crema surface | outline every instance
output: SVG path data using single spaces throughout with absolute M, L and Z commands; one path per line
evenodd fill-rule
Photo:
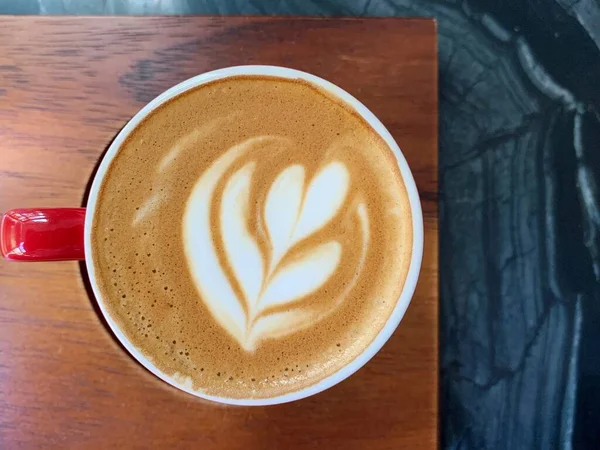
M 231 398 L 264 398 L 286 394 L 314 384 L 351 362 L 372 342 L 390 315 L 400 295 L 409 267 L 412 245 L 411 213 L 406 190 L 394 155 L 382 139 L 346 104 L 306 82 L 269 77 L 234 77 L 203 85 L 172 99 L 149 115 L 130 135 L 110 165 L 101 188 L 93 221 L 92 248 L 97 282 L 108 313 L 135 347 L 162 372 L 189 388 L 205 394 Z

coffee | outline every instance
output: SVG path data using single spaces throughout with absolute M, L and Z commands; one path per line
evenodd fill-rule
M 131 343 L 164 374 L 199 393 L 228 398 L 269 398 L 311 386 L 348 364 L 372 342 L 390 315 L 400 295 L 410 263 L 413 236 L 409 200 L 394 154 L 380 136 L 351 108 L 324 90 L 303 81 L 271 77 L 246 76 L 229 78 L 199 86 L 168 101 L 148 115 L 129 135 L 110 165 L 99 192 L 92 230 L 92 253 L 97 282 L 106 311 Z

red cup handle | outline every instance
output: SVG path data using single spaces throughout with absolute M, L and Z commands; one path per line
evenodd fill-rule
M 73 260 L 84 260 L 84 234 L 85 208 L 33 208 L 31 209 L 18 209 L 10 210 L 2 216 L 0 227 L 0 249 L 5 259 L 13 261 L 50 261 Z

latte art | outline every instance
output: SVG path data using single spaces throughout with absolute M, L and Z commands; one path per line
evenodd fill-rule
M 259 204 L 255 211 L 251 211 L 250 200 L 256 161 L 248 162 L 230 175 L 221 194 L 217 223 L 220 233 L 211 228 L 211 206 L 220 201 L 215 199 L 217 186 L 234 163 L 251 151 L 254 144 L 269 141 L 286 147 L 286 139 L 270 136 L 260 136 L 246 141 L 230 149 L 203 173 L 193 189 L 184 213 L 182 234 L 187 260 L 201 298 L 217 321 L 246 351 L 253 351 L 261 340 L 286 336 L 316 323 L 319 319 L 333 311 L 344 298 L 344 293 L 318 305 L 303 305 L 302 300 L 318 291 L 335 273 L 343 256 L 343 245 L 336 239 L 328 240 L 325 235 L 315 244 L 299 252 L 293 252 L 299 243 L 320 231 L 339 215 L 341 209 L 351 204 L 347 199 L 351 179 L 346 166 L 338 161 L 331 162 L 319 169 L 312 180 L 305 180 L 306 170 L 300 163 L 287 166 L 277 175 L 268 191 L 264 205 Z M 351 289 L 361 271 L 368 244 L 368 214 L 365 204 L 354 202 L 353 206 L 362 231 L 362 247 L 360 263 L 352 280 L 348 280 L 347 289 Z M 257 242 L 258 236 L 253 235 L 248 228 L 249 220 L 255 220 L 267 230 L 263 237 L 268 239 L 263 253 Z M 221 260 L 227 266 L 221 268 Z
M 107 314 L 129 341 L 164 376 L 191 391 L 231 399 L 270 398 L 310 387 L 349 364 L 371 344 L 395 308 L 410 265 L 413 233 L 408 196 L 393 153 L 375 131 L 344 103 L 310 84 L 296 80 L 248 76 L 212 82 L 183 93 L 150 113 L 130 134 L 111 163 L 100 187 L 92 227 L 92 253 L 96 282 Z

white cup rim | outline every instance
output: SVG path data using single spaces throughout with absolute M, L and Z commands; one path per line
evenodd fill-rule
M 423 254 L 423 217 L 417 188 L 409 167 L 398 145 L 383 124 L 357 99 L 336 85 L 312 74 L 297 70 L 278 66 L 255 65 L 229 67 L 204 73 L 177 84 L 156 97 L 139 111 L 116 136 L 102 160 L 94 177 L 87 204 L 84 243 L 87 271 L 94 295 L 101 311 L 112 331 L 121 343 L 136 360 L 152 373 L 172 386 L 196 396 L 213 401 L 232 405 L 255 406 L 273 405 L 298 400 L 321 392 L 343 381 L 363 366 L 383 347 L 400 323 L 412 298 L 417 282 Z M 304 80 L 317 85 L 350 105 L 385 141 L 396 157 L 407 191 L 412 214 L 413 241 L 411 261 L 403 289 L 395 307 L 385 324 L 368 347 L 351 362 L 331 375 L 308 387 L 276 397 L 237 399 L 208 395 L 185 386 L 161 371 L 152 363 L 130 342 L 110 315 L 104 303 L 97 281 L 93 263 L 91 237 L 93 217 L 96 209 L 98 194 L 110 164 L 128 135 L 139 125 L 144 118 L 159 106 L 176 96 L 192 88 L 217 80 L 241 75 L 261 75 Z

